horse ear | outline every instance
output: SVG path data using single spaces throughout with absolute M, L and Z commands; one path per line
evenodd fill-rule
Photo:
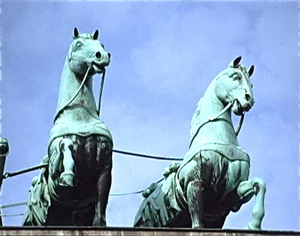
M 78 30 L 75 26 L 73 34 L 73 39 L 77 38 L 79 35 L 79 34 Z
M 94 31 L 94 33 L 92 34 L 92 38 L 95 40 L 97 40 L 99 35 L 99 31 L 98 30 Z
M 248 71 L 249 76 L 250 78 L 253 73 L 254 71 L 254 65 L 252 65 Z
M 239 57 L 238 57 L 232 61 L 229 65 L 231 67 L 237 67 L 240 62 L 242 58 L 240 55 Z

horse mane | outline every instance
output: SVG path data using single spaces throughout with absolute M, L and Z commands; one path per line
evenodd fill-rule
M 201 109 L 203 104 L 203 97 L 201 97 L 197 104 L 197 106 L 195 111 L 191 120 L 190 135 L 192 139 L 201 124 L 199 122 L 199 118 L 201 113 Z M 214 78 L 209 86 L 221 77 L 221 75 L 225 72 L 223 71 L 222 71 Z
M 190 133 L 191 139 L 194 136 L 197 131 L 199 126 L 200 126 L 199 119 L 199 118 L 201 111 L 203 97 L 198 101 L 196 109 L 191 120 L 191 124 Z

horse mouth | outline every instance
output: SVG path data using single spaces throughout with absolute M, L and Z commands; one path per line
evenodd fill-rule
M 105 65 L 101 63 L 99 63 L 93 62 L 93 68 L 96 73 L 103 73 L 105 70 L 106 65 Z
M 247 112 L 252 108 L 251 104 L 247 103 L 243 104 L 243 105 L 237 100 L 235 100 L 233 106 L 233 111 L 235 114 L 240 116 L 241 115 L 246 112 Z

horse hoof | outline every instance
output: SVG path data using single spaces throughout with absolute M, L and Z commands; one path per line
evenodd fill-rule
M 60 186 L 67 187 L 74 187 L 75 185 L 75 177 L 74 173 L 70 172 L 64 172 L 60 175 L 59 184 Z
M 261 230 L 261 227 L 259 225 L 255 225 L 250 222 L 250 224 L 249 222 L 246 228 L 248 230 Z

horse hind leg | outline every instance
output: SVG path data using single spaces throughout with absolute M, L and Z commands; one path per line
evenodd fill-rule
M 111 174 L 110 172 L 106 172 L 101 175 L 98 181 L 97 186 L 98 184 L 97 191 L 97 197 L 95 207 L 95 214 L 93 220 L 93 226 L 106 226 L 106 209 L 108 201 L 108 197 L 111 184 L 111 178 L 112 180 Z
M 251 221 L 247 224 L 247 229 L 254 230 L 261 230 L 261 225 L 265 214 L 264 201 L 266 190 L 266 185 L 264 181 L 262 179 L 258 178 L 254 178 L 254 179 L 246 181 L 241 182 L 238 187 L 237 192 L 240 199 L 240 203 L 236 205 L 239 205 L 232 211 L 238 211 L 241 205 L 247 202 L 255 195 L 255 202 L 254 206 L 252 210 L 252 217 Z
M 112 146 L 109 141 L 102 137 L 103 138 L 97 138 L 99 142 L 97 148 L 97 159 L 99 167 L 100 175 L 97 181 L 96 191 L 96 195 L 95 212 L 93 220 L 93 226 L 106 226 L 106 210 L 112 179 L 111 173 L 112 167 Z
M 193 159 L 187 163 L 182 167 L 178 170 L 177 175 L 177 191 L 182 193 L 184 197 L 184 201 L 187 206 L 187 208 L 190 218 L 188 224 L 192 226 L 192 228 L 205 228 L 204 219 L 203 212 L 204 214 L 204 185 L 201 167 L 201 163 L 198 163 L 198 160 Z
M 75 173 L 74 175 L 75 163 L 72 154 L 73 147 L 73 143 L 70 138 L 65 138 L 61 140 L 59 146 L 61 152 L 63 156 L 63 160 L 62 162 L 64 171 L 60 174 L 59 183 L 60 186 L 69 187 L 74 187 L 75 185 Z
M 203 217 L 203 192 L 204 190 L 203 185 L 201 181 L 192 181 L 188 184 L 187 191 L 187 199 L 189 211 L 191 217 L 192 223 L 192 228 L 204 228 Z

